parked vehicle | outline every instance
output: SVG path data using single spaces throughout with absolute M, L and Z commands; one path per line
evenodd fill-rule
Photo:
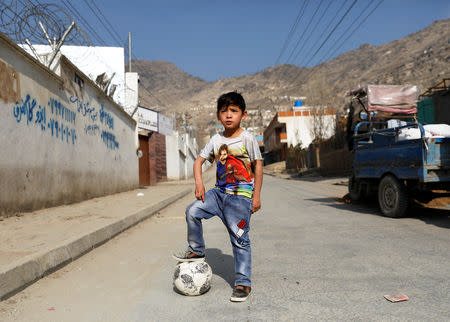
M 450 191 L 450 138 L 442 137 L 427 137 L 425 127 L 419 123 L 412 123 L 398 127 L 371 130 L 365 133 L 358 133 L 361 126 L 365 125 L 372 126 L 372 122 L 361 122 L 355 127 L 353 172 L 349 182 L 349 191 L 352 199 L 357 199 L 377 193 L 379 205 L 383 214 L 390 217 L 399 217 L 404 215 L 407 209 L 409 196 L 413 196 L 418 199 L 426 202 L 433 198 L 432 190 L 443 190 Z M 402 138 L 402 134 L 411 129 L 417 129 L 420 133 L 420 138 Z
M 390 217 L 400 217 L 406 214 L 410 196 L 426 202 L 433 198 L 433 190 L 443 190 L 450 191 L 450 126 L 446 124 L 438 125 L 426 125 L 413 121 L 403 121 L 391 115 L 384 116 L 385 120 L 370 118 L 371 113 L 374 109 L 370 110 L 358 99 L 368 116 L 368 120 L 360 122 L 354 127 L 353 144 L 354 158 L 351 177 L 349 179 L 349 192 L 352 199 L 357 200 L 372 195 L 377 195 L 380 208 L 384 215 Z M 388 96 L 395 92 L 395 88 L 390 86 Z M 394 112 L 402 113 L 401 109 Z M 367 96 L 368 90 L 363 93 Z M 377 95 L 381 96 L 382 90 Z M 408 108 L 408 114 L 412 111 Z

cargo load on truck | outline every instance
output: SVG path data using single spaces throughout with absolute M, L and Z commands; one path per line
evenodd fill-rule
M 433 199 L 433 190 L 438 189 L 448 191 L 450 186 L 450 126 L 446 124 L 424 124 L 417 121 L 417 87 L 410 85 L 368 85 L 363 87 L 358 87 L 348 92 L 348 96 L 352 97 L 348 128 L 352 133 L 350 142 L 354 153 L 354 159 L 352 169 L 352 174 L 349 180 L 349 192 L 352 199 L 357 199 L 373 194 L 377 195 L 381 211 L 385 216 L 398 217 L 405 215 L 409 202 L 409 197 L 425 199 Z

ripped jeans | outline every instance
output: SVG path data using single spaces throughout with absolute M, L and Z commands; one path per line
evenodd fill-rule
M 189 246 L 189 250 L 199 255 L 203 255 L 205 250 L 205 246 L 201 219 L 208 219 L 214 216 L 218 216 L 227 228 L 232 246 L 234 256 L 235 268 L 235 285 L 251 286 L 251 248 L 248 233 L 250 229 L 250 219 L 252 212 L 252 199 L 243 196 L 224 193 L 218 189 L 213 188 L 205 194 L 205 201 L 197 200 L 191 204 L 186 209 L 186 219 L 188 231 L 187 236 Z

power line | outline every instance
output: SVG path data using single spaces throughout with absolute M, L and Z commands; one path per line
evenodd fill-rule
M 113 26 L 102 12 L 95 2 L 96 1 L 92 1 L 92 3 L 97 10 L 104 19 L 116 36 L 120 44 L 120 38 L 121 38 L 119 34 L 115 29 L 114 26 Z
M 150 91 L 147 87 L 142 84 L 141 87 L 142 88 L 152 97 L 162 106 L 167 106 L 167 103 L 164 103 Z
M 309 0 L 304 0 L 300 8 L 296 18 L 290 30 L 282 48 L 278 57 L 275 63 L 276 66 L 279 63 L 280 59 L 282 56 L 289 43 L 292 38 L 294 32 L 297 27 L 299 22 L 303 16 L 305 11 L 305 9 L 304 11 L 305 6 Z
M 327 7 L 326 8 L 319 19 L 318 20 L 310 33 L 308 37 L 305 41 L 305 44 L 308 43 L 309 40 L 314 33 L 314 29 L 315 31 L 318 25 L 322 20 L 325 14 L 328 10 L 333 2 L 333 0 L 330 0 Z M 300 49 L 295 56 L 293 60 L 294 61 L 296 60 L 299 55 L 303 50 L 306 47 L 304 46 L 300 48 Z
M 103 18 L 102 20 L 99 15 L 95 12 L 93 7 L 86 1 L 88 0 L 83 0 L 95 16 L 100 22 L 103 26 L 108 32 L 114 41 L 116 41 L 119 46 L 120 46 L 124 45 L 120 39 L 120 36 L 108 19 L 102 12 L 102 11 L 96 3 L 93 0 L 92 3 L 98 12 Z M 141 88 L 145 90 L 148 94 L 150 96 L 154 98 L 157 102 L 163 106 L 167 106 L 168 105 L 164 103 L 147 88 L 142 84 L 141 83 Z M 132 53 L 131 52 L 131 57 L 135 60 L 137 60 L 136 56 Z M 106 22 L 110 28 L 107 27 L 104 22 Z M 123 48 L 127 48 L 126 44 Z M 139 65 L 137 65 L 138 70 L 139 69 Z M 130 53 L 128 53 L 128 56 L 130 56 Z
M 312 36 L 317 28 L 318 25 L 322 20 L 333 2 L 333 0 L 330 0 L 327 6 L 314 26 L 309 34 L 309 35 L 305 41 L 305 45 L 309 40 Z M 335 16 L 335 17 L 333 17 L 328 25 L 325 29 L 321 36 L 322 36 L 331 24 L 331 23 L 335 18 L 339 12 L 342 8 L 343 8 L 344 4 L 344 2 L 341 7 L 337 12 Z M 299 55 L 303 50 L 306 46 L 302 46 L 295 56 L 293 60 L 294 61 L 296 60 Z M 281 78 L 283 78 L 288 75 L 287 74 L 287 70 L 286 70 L 281 74 Z M 315 44 L 317 43 L 320 38 L 318 38 Z
M 323 2 L 323 0 L 321 0 L 309 22 L 298 40 L 296 44 L 291 52 L 290 56 L 288 57 L 287 62 L 289 62 L 289 61 L 303 39 L 307 31 L 311 25 L 317 13 Z
M 312 46 L 310 47 L 310 51 L 312 51 L 316 46 L 325 34 L 336 18 L 337 18 L 341 11 L 345 6 L 345 2 L 344 0 L 334 16 L 333 17 L 329 22 L 320 35 L 316 40 Z M 298 65 L 305 65 L 302 63 L 304 63 L 308 56 L 304 56 L 302 60 Z
M 306 65 L 308 65 L 311 60 L 315 57 L 320 50 L 337 28 L 350 11 L 356 3 L 359 0 L 354 0 L 350 7 L 347 10 L 340 19 L 338 23 L 336 24 L 322 43 L 319 47 L 310 58 L 307 63 Z M 292 83 L 293 84 L 295 83 L 300 76 L 303 71 L 302 69 L 293 80 Z M 310 72 L 307 74 L 305 78 L 308 78 L 312 73 L 313 68 L 311 68 Z M 327 27 L 325 30 L 329 29 Z M 333 17 L 332 22 L 334 19 Z
M 103 26 L 105 29 L 110 35 L 114 41 L 120 45 L 120 40 L 117 40 L 116 36 L 112 33 L 110 29 L 106 26 L 104 22 L 94 10 L 92 6 L 91 6 L 87 0 L 83 0 L 89 8 L 94 15 L 95 15 L 98 20 Z
M 340 50 L 340 49 L 353 34 L 354 36 L 355 31 L 359 29 L 359 28 L 373 13 L 381 4 L 384 0 L 380 0 L 376 6 L 363 18 L 357 26 L 353 29 L 349 35 L 340 45 L 335 51 L 333 54 L 333 55 Z M 313 72 L 313 68 L 311 68 L 310 72 L 307 74 L 305 78 L 308 78 Z M 300 74 L 300 73 L 298 75 L 293 82 L 294 84 Z M 295 87 L 295 86 L 296 85 L 292 86 Z
M 329 53 L 333 51 L 333 49 L 336 45 L 347 33 L 352 27 L 362 16 L 367 9 L 371 6 L 373 2 L 369 2 L 365 8 L 360 12 L 357 18 L 358 19 L 353 20 L 353 21 L 341 35 L 340 37 L 336 39 L 336 40 L 333 44 L 325 55 L 323 55 L 320 61 L 322 61 L 325 56 L 326 58 L 329 54 Z
M 117 42 L 119 46 L 123 45 L 121 39 L 120 41 L 120 36 L 108 19 L 102 12 L 102 11 L 97 4 L 93 1 L 92 2 L 95 8 L 98 12 L 103 18 L 103 21 L 99 16 L 96 12 L 95 12 L 93 8 L 87 1 L 88 0 L 83 0 L 95 16 L 100 22 L 110 35 L 111 36 L 113 40 Z M 167 106 L 167 103 L 163 103 L 160 98 L 159 98 L 154 94 L 146 87 L 142 84 L 141 83 L 141 88 L 145 90 L 145 92 L 147 92 L 149 96 L 153 97 L 157 102 L 163 106 Z M 137 60 L 136 56 L 132 53 L 131 52 L 131 57 L 135 60 Z M 107 27 L 104 22 L 106 22 L 106 23 L 110 28 Z M 140 65 L 137 65 L 138 70 L 139 69 Z M 126 44 L 123 48 L 127 48 Z M 164 100 L 168 101 L 167 97 Z M 130 56 L 130 53 L 128 53 L 128 56 Z
M 67 0 L 62 0 L 62 2 L 70 12 L 76 16 L 79 20 L 83 22 L 84 26 L 89 30 L 102 45 L 106 46 L 106 44 L 102 37 L 100 37 L 97 33 L 91 26 L 83 17 L 75 7 Z
M 380 0 L 376 6 L 370 11 L 356 27 L 351 31 L 349 35 L 334 52 L 333 54 L 328 57 L 331 57 L 341 49 L 342 47 L 353 34 L 354 36 L 355 31 L 359 29 L 359 28 L 373 13 L 381 4 L 384 0 Z
M 347 15 L 356 3 L 359 0 L 354 0 L 350 7 L 349 7 L 345 13 L 331 31 L 321 45 L 314 53 L 310 58 L 306 64 L 307 65 L 312 61 L 320 50 L 328 40 Z

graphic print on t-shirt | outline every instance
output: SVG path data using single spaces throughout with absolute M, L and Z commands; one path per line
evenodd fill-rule
M 238 159 L 231 154 L 227 145 L 226 144 L 222 144 L 219 149 L 217 164 L 217 185 L 223 187 L 224 187 L 228 184 L 235 184 L 239 182 L 251 182 L 251 170 L 247 169 L 246 165 L 242 160 Z
M 217 134 L 212 137 L 201 151 L 200 156 L 211 162 L 216 161 L 217 167 L 216 180 L 216 188 L 228 194 L 241 195 L 252 199 L 254 183 L 254 175 L 251 166 L 253 161 L 262 159 L 258 144 L 253 135 L 244 130 L 238 137 L 232 138 L 226 138 L 221 134 Z

